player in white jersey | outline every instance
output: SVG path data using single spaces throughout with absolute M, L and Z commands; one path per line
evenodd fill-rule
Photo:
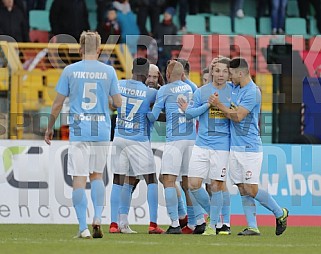
M 190 190 L 195 199 L 204 209 L 210 216 L 210 223 L 203 234 L 208 235 L 216 235 L 216 225 L 217 225 L 223 204 L 223 193 L 225 190 L 225 185 L 230 145 L 230 140 L 229 119 L 215 107 L 211 107 L 208 101 L 211 94 L 219 93 L 224 100 L 224 105 L 230 106 L 231 93 L 233 85 L 227 82 L 229 75 L 229 59 L 225 58 L 219 58 L 211 71 L 211 82 L 199 88 L 195 93 L 189 107 L 186 109 L 187 103 L 180 99 L 180 107 L 186 112 L 187 118 L 199 117 L 199 127 L 195 145 L 193 149 L 188 176 Z M 197 220 L 197 225 L 195 229 L 195 233 L 201 233 L 204 231 L 205 223 L 203 216 L 199 214 Z M 203 181 L 210 178 L 211 190 L 211 199 L 208 194 L 202 186 Z
M 157 94 L 157 98 L 153 108 L 152 112 L 149 116 L 150 121 L 155 121 L 158 117 L 162 109 L 165 109 L 166 115 L 166 142 L 162 159 L 161 173 L 165 190 L 165 197 L 167 210 L 172 222 L 166 233 L 171 234 L 181 234 L 181 228 L 179 224 L 178 211 L 178 202 L 175 184 L 177 176 L 182 175 L 183 177 L 183 183 L 187 184 L 187 173 L 189 160 L 192 146 L 194 145 L 195 135 L 195 125 L 194 120 L 187 120 L 185 114 L 179 109 L 177 104 L 178 98 L 183 97 L 188 101 L 192 95 L 192 90 L 190 86 L 183 82 L 181 80 L 184 74 L 183 65 L 176 61 L 171 61 L 167 67 L 166 74 L 167 79 L 170 83 L 160 88 Z M 191 202 L 187 194 L 187 200 Z
M 103 171 L 106 165 L 110 135 L 110 120 L 108 106 L 109 95 L 113 99 L 113 103 L 115 107 L 121 106 L 121 98 L 118 89 L 118 80 L 114 68 L 106 65 L 97 60 L 100 49 L 101 42 L 100 35 L 95 32 L 82 32 L 80 39 L 80 52 L 82 56 L 82 61 L 67 66 L 63 71 L 56 87 L 57 95 L 53 103 L 51 114 L 45 136 L 46 143 L 50 145 L 50 141 L 53 137 L 53 126 L 60 112 L 66 97 L 69 97 L 70 109 L 69 123 L 70 133 L 70 142 L 68 152 L 68 174 L 73 177 L 73 186 L 72 199 L 76 212 L 79 225 L 79 232 L 77 236 L 81 238 L 90 238 L 91 236 L 87 226 L 86 220 L 87 200 L 85 191 L 86 181 L 88 175 L 91 183 L 91 196 L 94 208 L 93 229 L 92 237 L 100 239 L 103 235 L 101 228 L 101 217 L 104 204 L 105 194 L 105 187 L 102 178 Z
M 122 106 L 118 109 L 118 113 L 116 125 L 115 136 L 113 143 L 112 158 L 112 169 L 114 174 L 113 185 L 111 195 L 111 218 L 110 233 L 135 233 L 129 227 L 127 223 L 124 225 L 118 225 L 118 214 L 123 215 L 127 217 L 128 209 L 130 205 L 131 193 L 136 176 L 143 175 L 148 186 L 148 196 L 150 199 L 149 206 L 156 218 L 151 218 L 156 224 L 158 203 L 158 188 L 154 158 L 149 140 L 149 123 L 147 118 L 147 114 L 150 110 L 150 105 L 155 102 L 157 90 L 147 87 L 145 83 L 149 70 L 149 61 L 145 58 L 135 58 L 133 64 L 133 78 L 130 80 L 124 80 L 120 81 L 120 90 L 122 97 Z M 126 175 L 130 175 L 129 184 L 124 185 L 124 180 Z M 121 218 L 121 222 L 127 221 Z
M 270 194 L 264 190 L 258 188 L 260 174 L 263 156 L 262 144 L 259 131 L 259 118 L 261 103 L 261 94 L 260 90 L 251 78 L 247 61 L 243 58 L 233 58 L 230 63 L 230 76 L 233 82 L 238 87 L 232 91 L 236 96 L 232 96 L 231 109 L 221 102 L 222 98 L 218 93 L 211 95 L 209 102 L 225 114 L 231 121 L 230 177 L 233 183 L 237 185 L 242 199 L 242 203 L 247 222 L 249 226 L 237 235 L 246 236 L 260 235 L 256 220 L 256 211 L 255 200 L 272 212 L 276 218 L 276 228 L 275 235 L 281 235 L 286 229 L 287 225 L 288 209 L 280 207 Z

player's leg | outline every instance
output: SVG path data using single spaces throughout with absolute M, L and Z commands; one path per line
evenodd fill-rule
M 87 203 L 87 199 L 85 191 L 86 183 L 87 176 L 89 175 L 89 151 L 86 142 L 73 142 L 69 144 L 68 155 L 68 174 L 72 176 L 73 180 L 73 185 L 72 200 L 76 213 L 79 225 L 79 232 L 77 237 L 84 238 L 91 238 L 91 235 L 88 229 L 86 218 Z
M 230 156 L 230 177 L 232 182 L 238 186 L 239 192 L 241 196 L 242 203 L 243 209 L 247 222 L 248 227 L 237 235 L 260 235 L 257 224 L 256 215 L 256 206 L 255 201 L 253 197 L 247 194 L 247 192 L 244 188 L 244 182 L 243 171 L 247 172 L 244 169 L 246 161 L 245 153 L 239 152 L 231 151 Z
M 143 175 L 147 185 L 147 200 L 149 208 L 150 221 L 149 230 L 149 234 L 163 234 L 165 231 L 159 227 L 158 226 L 157 222 L 158 216 L 158 183 L 156 175 L 156 173 L 152 173 L 152 174 Z
M 129 211 L 132 198 L 132 192 L 134 185 L 136 181 L 136 176 L 126 176 L 125 179 L 121 193 L 120 197 L 119 212 L 119 228 L 121 233 L 129 234 L 136 233 L 138 233 L 129 227 L 128 216 Z
M 221 225 L 217 226 L 217 233 L 220 234 L 226 235 L 231 234 L 230 225 L 230 194 L 228 189 L 226 185 L 226 181 L 224 182 L 223 193 L 223 204 L 220 218 L 221 220 L 219 224 Z

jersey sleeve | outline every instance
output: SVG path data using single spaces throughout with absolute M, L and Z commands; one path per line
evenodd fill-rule
M 245 93 L 244 95 L 238 106 L 240 106 L 246 109 L 250 112 L 251 112 L 256 105 L 261 103 L 261 94 L 259 90 L 260 89 L 252 89 Z
M 115 71 L 112 67 L 111 76 L 111 82 L 110 91 L 109 95 L 112 96 L 116 94 L 117 94 L 121 93 L 119 91 L 119 82 Z
M 65 68 L 62 73 L 56 86 L 56 91 L 60 94 L 64 95 L 64 96 L 68 97 L 70 92 L 69 82 L 68 73 L 69 73 L 68 68 Z
M 197 117 L 201 115 L 205 112 L 207 111 L 208 107 L 207 103 L 202 104 L 201 99 L 201 94 L 200 89 L 197 89 L 194 94 L 192 100 L 191 100 L 185 113 L 186 113 L 186 118 L 189 119 Z

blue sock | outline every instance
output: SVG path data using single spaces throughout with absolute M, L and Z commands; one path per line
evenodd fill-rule
M 91 198 L 93 203 L 94 211 L 94 221 L 96 220 L 100 220 L 98 221 L 101 222 L 101 218 L 104 205 L 105 195 L 105 188 L 103 180 L 99 179 L 101 180 L 93 180 L 91 183 Z
M 119 214 L 127 214 L 127 216 L 129 212 L 132 194 L 132 190 L 134 186 L 126 183 L 124 183 L 120 196 L 119 210 Z
M 249 196 L 241 196 L 243 208 L 247 221 L 248 226 L 252 228 L 258 228 L 256 218 L 256 207 L 254 198 L 253 198 Z
M 120 201 L 120 197 L 122 189 L 123 186 L 115 184 L 113 184 L 112 187 L 110 199 L 111 218 L 111 222 L 118 223 L 118 216 Z
M 191 192 L 194 197 L 201 206 L 206 212 L 209 216 L 210 214 L 210 201 L 209 196 L 207 192 L 204 188 L 200 187 L 202 188 L 200 188 L 196 190 L 191 190 Z
M 223 196 L 222 191 L 217 191 L 219 192 L 212 192 L 212 195 L 210 205 L 211 203 L 210 212 L 210 225 L 216 227 L 217 224 L 219 219 L 219 215 L 220 215 L 223 203 Z
M 87 199 L 85 191 L 85 189 L 81 188 L 80 188 L 78 189 L 73 190 L 72 195 L 73 206 L 74 206 L 79 224 L 79 231 L 81 232 L 89 227 L 87 227 L 86 219 Z
M 194 215 L 197 223 L 197 221 L 204 221 L 204 216 L 203 209 L 197 201 L 194 196 L 189 189 L 189 195 L 193 205 Z M 197 224 L 196 222 L 195 226 Z
M 178 202 L 176 188 L 172 187 L 169 187 L 165 188 L 165 199 L 166 203 L 167 211 L 172 222 L 173 221 L 177 221 L 178 219 Z
M 181 196 L 176 197 L 178 198 L 178 214 L 179 218 L 184 218 L 186 216 L 187 212 L 185 206 L 185 204 L 184 199 L 182 194 Z M 183 192 L 184 191 L 180 192 L 183 193 Z
M 196 224 L 196 219 L 194 211 L 194 207 L 192 206 L 187 206 L 188 223 L 188 225 L 195 226 Z
M 282 209 L 273 198 L 269 193 L 261 189 L 259 189 L 255 198 L 260 204 L 269 210 L 274 214 L 276 218 L 283 216 L 283 211 Z
M 224 191 L 223 194 L 223 204 L 221 213 L 222 217 L 222 224 L 226 224 L 226 225 L 230 226 L 230 195 L 229 191 Z
M 153 222 L 157 224 L 158 210 L 158 184 L 156 183 L 152 183 L 147 185 L 147 198 L 149 209 L 150 218 L 150 222 Z

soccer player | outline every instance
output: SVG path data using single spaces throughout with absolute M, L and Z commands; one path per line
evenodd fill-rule
M 209 77 L 210 73 L 209 75 L 209 68 L 207 67 L 203 69 L 202 72 L 202 83 L 201 87 L 202 86 L 209 83 L 210 82 Z
M 233 183 L 237 185 L 242 199 L 242 203 L 247 222 L 249 226 L 237 235 L 250 236 L 260 235 L 256 219 L 256 209 L 255 200 L 272 212 L 276 218 L 276 229 L 275 234 L 280 235 L 285 231 L 287 226 L 288 210 L 285 208 L 281 208 L 268 192 L 258 188 L 259 179 L 263 157 L 262 144 L 260 136 L 258 123 L 261 104 L 261 93 L 258 87 L 252 80 L 249 71 L 249 67 L 247 61 L 243 58 L 233 58 L 230 63 L 230 77 L 237 88 L 233 90 L 232 103 L 231 108 L 227 107 L 222 101 L 223 97 L 216 93 L 210 97 L 209 102 L 223 112 L 225 116 L 231 120 L 231 140 L 230 163 L 230 176 Z
M 162 109 L 165 109 L 166 115 L 166 142 L 162 159 L 161 173 L 165 190 L 165 196 L 167 211 L 172 222 L 166 233 L 171 234 L 181 234 L 182 232 L 179 224 L 178 209 L 178 201 L 176 189 L 176 180 L 177 176 L 182 175 L 183 185 L 187 186 L 187 174 L 189 159 L 190 159 L 191 149 L 194 144 L 195 136 L 195 125 L 194 120 L 187 120 L 185 114 L 179 109 L 177 104 L 178 98 L 183 97 L 187 102 L 192 96 L 192 90 L 189 85 L 181 81 L 184 75 L 184 70 L 182 64 L 176 61 L 172 61 L 167 65 L 166 75 L 167 79 L 170 83 L 160 88 L 157 94 L 157 98 L 153 108 L 152 113 L 148 116 L 151 122 L 155 121 L 158 117 Z M 188 195 L 186 195 L 187 202 L 191 203 Z
M 121 98 L 118 89 L 118 80 L 114 68 L 106 65 L 97 60 L 100 49 L 101 40 L 99 34 L 95 32 L 83 32 L 80 37 L 80 53 L 82 56 L 82 61 L 67 66 L 63 71 L 56 87 L 57 95 L 53 103 L 51 114 L 45 134 L 45 142 L 50 145 L 50 141 L 53 137 L 53 126 L 60 112 L 66 97 L 69 97 L 70 109 L 70 140 L 68 152 L 68 174 L 73 177 L 73 186 L 72 199 L 79 224 L 79 230 L 78 237 L 83 238 L 90 238 L 91 236 L 87 226 L 86 219 L 87 199 L 85 191 L 86 181 L 88 174 L 91 184 L 91 196 L 94 208 L 94 216 L 92 225 L 93 229 L 92 238 L 101 238 L 103 234 L 101 227 L 101 217 L 104 204 L 105 192 L 105 187 L 102 178 L 103 171 L 106 164 L 110 135 L 110 119 L 108 107 L 108 97 L 111 96 L 115 107 L 121 106 Z
M 132 195 L 131 195 L 142 178 L 144 179 L 141 175 L 136 177 L 132 169 L 130 167 L 129 176 L 126 176 L 121 195 L 120 206 L 119 210 L 120 212 L 119 217 L 120 231 L 123 233 L 136 233 L 136 231 L 131 230 L 129 226 L 128 217 Z M 149 205 L 150 219 L 149 234 L 160 234 L 164 233 L 164 230 L 157 226 L 157 222 L 158 200 L 158 196 L 157 181 L 154 183 L 148 184 L 147 200 Z M 164 80 L 157 66 L 153 64 L 149 64 L 149 69 L 148 76 L 145 83 L 150 89 L 158 89 L 164 84 Z M 148 132 L 149 140 L 151 139 L 152 131 L 153 126 L 149 123 L 147 131 Z M 156 174 L 157 173 L 153 174 L 153 179 L 156 179 Z
M 224 105 L 230 107 L 230 99 L 232 91 L 232 84 L 227 83 L 229 76 L 229 58 L 219 58 L 211 71 L 213 81 L 201 87 L 195 92 L 190 106 L 186 109 L 186 102 L 181 99 L 179 101 L 180 107 L 186 110 L 187 119 L 197 117 L 199 117 L 199 127 L 195 145 L 193 149 L 188 176 L 190 192 L 196 200 L 210 216 L 210 223 L 203 234 L 206 235 L 216 235 L 216 227 L 218 223 L 223 204 L 223 193 L 225 190 L 225 185 L 229 154 L 230 144 L 230 134 L 229 119 L 215 107 L 211 107 L 208 101 L 211 94 L 218 93 L 224 100 Z M 202 233 L 204 230 L 205 222 L 203 217 L 199 213 L 197 220 L 196 233 Z M 210 180 L 211 192 L 211 198 L 202 186 L 203 182 L 208 176 Z
M 111 202 L 111 221 L 109 233 L 137 233 L 130 229 L 127 223 L 118 224 L 118 214 L 126 216 L 125 218 L 120 217 L 120 222 L 126 222 L 127 215 L 130 204 L 131 196 L 133 185 L 136 180 L 136 176 L 143 175 L 148 187 L 147 195 L 150 210 L 151 222 L 149 231 L 158 230 L 157 224 L 158 194 L 158 187 L 156 175 L 156 168 L 149 138 L 149 124 L 147 118 L 147 114 L 150 110 L 150 105 L 155 102 L 157 90 L 149 88 L 145 84 L 149 69 L 149 61 L 145 58 L 136 58 L 133 62 L 133 76 L 131 80 L 122 80 L 119 85 L 122 98 L 122 106 L 118 109 L 118 113 L 112 153 L 112 167 L 114 174 L 113 183 L 110 202 Z M 124 181 L 126 174 L 130 176 L 129 184 L 124 185 Z M 133 175 L 130 175 L 130 169 L 132 170 Z

